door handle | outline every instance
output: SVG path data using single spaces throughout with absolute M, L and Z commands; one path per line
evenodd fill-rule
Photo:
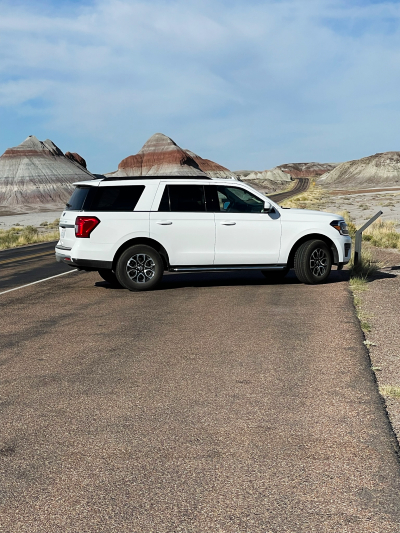
M 234 221 L 225 221 L 221 222 L 221 225 L 228 225 L 226 226 L 236 225 L 236 222 Z
M 162 225 L 172 225 L 172 221 L 169 221 L 165 220 L 163 221 L 157 221 L 157 224 Z

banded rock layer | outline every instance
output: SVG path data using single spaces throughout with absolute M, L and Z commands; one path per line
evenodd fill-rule
M 34 136 L 30 136 L 19 146 L 7 149 L 0 159 L 0 205 L 7 206 L 21 206 L 56 205 L 60 206 L 68 201 L 74 188 L 72 184 L 75 182 L 95 178 L 78 160 L 83 160 L 77 153 L 70 158 L 65 156 L 61 150 L 50 140 L 40 141 Z
M 231 177 L 232 173 L 224 167 L 207 159 L 204 159 L 190 151 L 180 148 L 172 139 L 161 133 L 156 133 L 144 144 L 138 154 L 130 156 L 122 160 L 118 166 L 117 171 L 106 174 L 107 177 L 144 176 L 149 175 L 178 176 Z
M 345 162 L 340 164 L 333 170 L 325 174 L 318 180 L 318 184 L 331 189 L 356 189 L 400 186 L 400 151 L 380 153 L 356 160 Z
M 292 163 L 280 165 L 275 167 L 289 174 L 294 178 L 320 176 L 327 172 L 331 171 L 338 166 L 338 163 L 325 163 L 311 162 L 307 163 Z

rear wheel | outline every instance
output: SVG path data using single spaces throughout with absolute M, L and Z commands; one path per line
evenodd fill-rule
M 150 247 L 145 245 L 134 245 L 124 251 L 117 262 L 116 271 L 116 276 L 120 284 L 124 287 L 132 291 L 144 291 L 153 289 L 160 281 L 163 275 L 164 267 L 163 262 L 157 251 Z
M 320 240 L 310 240 L 302 244 L 295 253 L 294 262 L 294 267 L 296 275 L 299 281 L 308 284 L 316 284 L 324 282 L 330 274 L 332 263 L 331 253 L 325 242 Z
M 99 269 L 98 272 L 101 277 L 107 282 L 111 285 L 116 286 L 120 286 L 120 283 L 119 283 L 115 274 L 112 270 L 108 269 Z

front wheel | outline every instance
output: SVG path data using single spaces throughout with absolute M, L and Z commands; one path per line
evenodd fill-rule
M 133 245 L 122 253 L 117 263 L 116 270 L 116 276 L 120 284 L 124 287 L 132 291 L 144 291 L 153 289 L 160 281 L 163 275 L 164 267 L 163 262 L 157 251 L 150 247 L 145 245 Z
M 302 244 L 295 253 L 294 262 L 294 267 L 295 273 L 299 281 L 308 284 L 316 284 L 324 282 L 330 274 L 332 265 L 332 259 L 330 251 L 325 242 L 320 240 L 309 240 Z

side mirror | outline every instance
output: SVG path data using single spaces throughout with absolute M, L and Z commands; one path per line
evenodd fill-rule
M 264 204 L 264 212 L 268 213 L 272 211 L 272 205 L 269 201 L 265 201 Z

